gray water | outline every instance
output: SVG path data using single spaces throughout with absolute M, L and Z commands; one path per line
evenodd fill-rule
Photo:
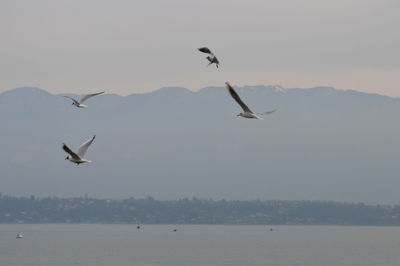
M 136 229 L 136 225 L 62 225 L 0 225 L 0 266 L 151 266 L 155 265 L 176 266 L 204 266 L 208 265 L 227 266 L 269 266 L 294 265 L 298 266 L 309 265 L 358 265 L 362 266 L 393 265 L 400 266 L 400 227 L 344 227 L 322 226 L 273 226 L 273 231 L 267 226 L 254 226 L 160 225 L 142 225 L 141 229 Z M 24 239 L 16 239 L 15 234 L 22 231 Z

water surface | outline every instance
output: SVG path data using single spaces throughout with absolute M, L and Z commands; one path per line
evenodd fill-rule
M 350 265 L 355 266 L 400 265 L 400 227 L 344 227 L 322 226 L 269 226 L 159 225 L 142 225 L 140 230 L 134 225 L 71 225 L 67 224 L 33 225 L 20 225 L 0 225 L 0 266 L 151 266 L 155 265 L 172 266 L 204 266 L 208 265 L 227 266 L 274 266 L 293 265 L 297 266 L 322 265 Z M 16 232 L 23 232 L 24 239 L 15 239 Z

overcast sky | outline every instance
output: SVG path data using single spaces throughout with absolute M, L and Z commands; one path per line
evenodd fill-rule
M 70 92 L 75 93 L 85 93 L 103 89 L 110 93 L 127 94 L 154 90 L 164 86 L 183 86 L 193 90 L 208 86 L 222 86 L 228 80 L 237 85 L 274 84 L 290 87 L 332 86 L 341 89 L 352 89 L 400 97 L 400 15 L 400 0 L 220 0 L 142 0 L 132 1 L 115 0 L 111 1 L 97 0 L 0 0 L 0 7 L 0 91 L 26 86 L 36 86 L 54 93 Z M 217 55 L 221 62 L 220 69 L 207 66 L 205 55 L 195 50 L 202 46 L 208 46 Z

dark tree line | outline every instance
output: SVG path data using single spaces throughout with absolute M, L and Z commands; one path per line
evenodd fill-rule
M 301 224 L 310 225 L 315 224 L 328 225 L 400 225 L 400 205 L 366 205 L 362 203 L 347 203 L 328 201 L 236 201 L 200 199 L 196 198 L 165 201 L 156 200 L 151 197 L 143 199 L 136 199 L 132 198 L 120 200 L 98 199 L 85 197 L 65 198 L 49 197 L 45 198 L 4 196 L 0 195 L 0 223 L 113 223 L 156 224 L 270 224 Z

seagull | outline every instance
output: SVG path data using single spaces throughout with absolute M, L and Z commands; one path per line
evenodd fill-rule
M 64 143 L 63 142 L 62 149 L 69 154 L 65 159 L 77 164 L 78 165 L 82 163 L 92 162 L 89 160 L 87 160 L 83 158 L 88 148 L 92 143 L 94 140 L 96 136 L 95 134 L 93 137 L 82 144 L 79 148 L 77 153 L 75 153 Z
M 71 97 L 67 96 L 62 96 L 70 99 L 73 101 L 72 104 L 73 105 L 77 106 L 75 107 L 84 108 L 88 106 L 83 104 L 83 103 L 90 98 L 97 95 L 104 93 L 104 91 L 102 92 L 91 94 L 84 95 L 79 101 L 78 101 Z
M 240 98 L 236 92 L 233 88 L 229 83 L 230 82 L 225 82 L 225 83 L 230 94 L 235 101 L 241 106 L 244 111 L 244 113 L 241 113 L 237 115 L 245 118 L 262 119 L 259 115 L 270 114 L 276 111 L 277 110 L 267 111 L 269 112 L 256 113 L 252 112 L 249 108 Z
M 217 68 L 219 67 L 219 61 L 216 56 L 212 53 L 210 49 L 206 47 L 201 47 L 203 48 L 198 48 L 199 51 L 205 53 L 209 54 L 210 56 L 205 57 L 208 59 L 209 63 L 207 66 L 207 67 L 212 64 L 215 63 Z

